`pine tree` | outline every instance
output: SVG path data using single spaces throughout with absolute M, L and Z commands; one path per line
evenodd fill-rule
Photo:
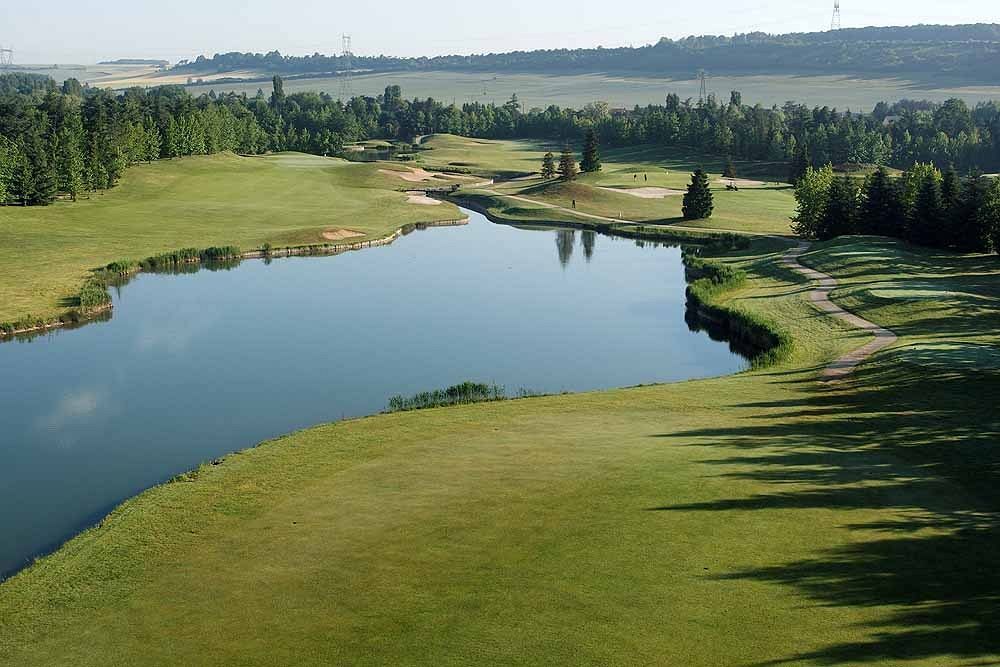
M 47 205 L 54 201 L 57 191 L 56 173 L 54 167 L 49 159 L 49 145 L 43 138 L 36 127 L 25 149 L 31 173 L 31 183 L 28 195 L 28 203 L 35 205 Z
M 994 178 L 987 192 L 983 206 L 980 214 L 984 225 L 989 231 L 989 237 L 993 252 L 1000 252 L 1000 178 Z
M 597 172 L 601 170 L 601 163 L 599 153 L 597 136 L 593 129 L 588 129 L 585 135 L 585 140 L 582 158 L 580 165 L 582 171 L 586 173 Z
M 56 167 L 57 183 L 58 190 L 69 194 L 73 201 L 77 200 L 78 194 L 82 191 L 84 183 L 84 164 L 80 141 L 80 135 L 82 135 L 82 126 L 78 135 L 71 125 L 65 125 L 57 135 Z
M 976 174 L 966 180 L 962 191 L 961 200 L 957 208 L 954 227 L 955 231 L 954 241 L 959 250 L 967 252 L 984 252 L 989 248 L 990 232 L 987 205 L 990 183 L 982 175 Z
M 707 174 L 700 168 L 692 174 L 692 180 L 683 199 L 682 213 L 685 220 L 705 219 L 711 217 L 714 208 L 713 197 L 710 188 Z
M 913 243 L 926 246 L 938 246 L 943 243 L 942 232 L 944 213 L 942 202 L 941 188 L 936 178 L 926 177 L 920 187 L 907 229 L 907 239 Z
M 955 168 L 952 166 L 943 174 L 941 184 L 941 195 L 942 205 L 945 211 L 949 216 L 954 213 L 955 208 L 960 199 L 961 189 L 961 183 Z
M 543 179 L 549 179 L 553 178 L 556 172 L 554 156 L 552 152 L 547 152 L 544 156 L 542 162 L 541 175 Z
M 730 155 L 727 160 L 723 176 L 728 179 L 733 179 L 737 178 L 737 173 L 735 165 Z
M 794 185 L 803 177 L 810 166 L 810 162 L 808 148 L 804 141 L 797 143 L 790 166 L 789 182 Z
M 575 179 L 577 172 L 577 166 L 573 152 L 567 144 L 562 150 L 557 171 L 559 175 L 560 179 L 567 181 Z
M 31 164 L 26 153 L 23 149 L 19 149 L 15 156 L 15 160 L 11 174 L 10 193 L 10 200 L 19 203 L 23 206 L 29 205 L 34 187 Z
M 858 189 L 850 177 L 846 175 L 842 178 L 833 179 L 829 189 L 829 193 L 826 206 L 819 226 L 816 232 L 816 238 L 820 240 L 828 240 L 842 235 L 854 233 L 858 210 Z
M 881 166 L 866 180 L 864 196 L 860 208 L 857 232 L 866 234 L 890 236 L 897 236 L 901 234 L 905 217 L 899 186 L 889 178 L 888 172 Z
M 0 134 L 0 204 L 5 203 L 11 199 L 12 195 L 12 188 L 15 168 L 18 157 L 18 153 L 14 144 Z

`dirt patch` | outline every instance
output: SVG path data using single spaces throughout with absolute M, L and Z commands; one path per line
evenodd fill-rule
M 440 205 L 442 201 L 434 199 L 419 191 L 407 192 L 407 202 L 412 204 L 425 205 Z
M 733 184 L 739 187 L 758 187 L 765 186 L 766 182 L 747 179 L 736 179 L 722 178 L 716 181 L 716 184 L 725 186 L 726 185 Z
M 327 230 L 322 233 L 322 237 L 325 239 L 335 241 L 364 236 L 364 233 L 349 229 L 341 228 L 342 229 Z
M 602 190 L 630 195 L 636 197 L 648 199 L 658 199 L 673 196 L 683 195 L 685 191 L 658 187 L 619 188 L 607 187 L 598 187 Z

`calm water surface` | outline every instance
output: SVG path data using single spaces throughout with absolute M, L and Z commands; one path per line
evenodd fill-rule
M 0 552 L 0 573 L 9 573 L 95 521 L 123 499 L 205 461 L 298 428 L 384 410 L 389 395 L 437 388 L 468 379 L 545 392 L 578 391 L 724 374 L 744 368 L 744 360 L 704 334 L 690 331 L 685 323 L 685 284 L 679 250 L 565 230 L 524 230 L 493 224 L 472 212 L 469 226 L 419 230 L 389 246 L 331 257 L 247 261 L 232 270 L 173 275 L 142 274 L 116 293 L 113 319 L 0 347 Z

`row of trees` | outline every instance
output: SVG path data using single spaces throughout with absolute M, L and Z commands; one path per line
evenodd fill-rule
M 819 169 L 808 168 L 794 189 L 798 207 L 793 223 L 794 230 L 801 236 L 823 240 L 846 234 L 870 234 L 897 237 L 925 246 L 954 249 L 967 252 L 1000 252 L 1000 180 L 973 175 L 963 179 L 952 169 L 942 172 L 931 164 L 918 164 L 896 179 L 881 167 L 861 182 L 848 176 L 837 177 L 829 165 Z
M 565 181 L 572 180 L 577 176 L 578 171 L 575 155 L 567 143 L 562 150 L 557 166 L 553 153 L 547 152 L 543 157 L 540 173 L 543 179 L 550 179 L 558 175 L 560 179 Z M 596 132 L 591 128 L 585 134 L 583 151 L 578 170 L 587 173 L 592 173 L 600 171 L 602 167 L 600 158 L 599 147 Z
M 292 150 L 324 155 L 337 154 L 345 143 L 366 139 L 408 140 L 418 135 L 440 132 L 487 138 L 535 138 L 568 142 L 587 137 L 581 166 L 585 171 L 600 168 L 597 144 L 616 146 L 653 143 L 668 146 L 692 146 L 704 151 L 738 158 L 791 163 L 795 182 L 809 169 L 832 163 L 861 163 L 909 168 L 916 164 L 954 165 L 963 174 L 975 169 L 1000 170 L 1000 104 L 983 102 L 972 109 L 958 99 L 941 104 L 908 102 L 879 106 L 869 115 L 792 104 L 768 109 L 745 105 L 736 91 L 724 105 L 712 97 L 697 104 L 670 94 L 663 105 L 615 111 L 598 102 L 576 110 L 556 106 L 524 112 L 515 96 L 503 105 L 473 103 L 448 106 L 432 99 L 405 100 L 399 86 L 388 86 L 382 95 L 339 101 L 321 93 L 285 94 L 281 77 L 274 77 L 272 95 L 205 94 L 194 98 L 180 87 L 133 89 L 120 94 L 88 89 L 70 78 L 59 89 L 49 77 L 24 74 L 0 75 L 0 177 L 6 201 L 46 204 L 57 192 L 75 196 L 84 191 L 112 186 L 130 163 L 228 150 L 246 153 Z

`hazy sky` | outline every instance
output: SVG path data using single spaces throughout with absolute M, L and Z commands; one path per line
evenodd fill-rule
M 822 30 L 829 26 L 833 0 L 763 0 L 759 2 L 651 0 L 509 0 L 505 2 L 468 0 L 387 0 L 342 2 L 338 0 L 177 0 L 154 2 L 118 0 L 41 0 L 33 3 L 4 0 L 0 5 L 0 45 L 13 46 L 18 63 L 87 63 L 123 57 L 154 57 L 175 60 L 218 52 L 279 50 L 291 54 L 338 52 L 342 33 L 351 33 L 355 54 L 421 55 L 451 53 L 479 53 L 539 48 L 640 45 L 657 41 L 661 36 L 680 37 L 692 34 L 725 34 L 754 31 L 781 32 Z M 882 0 L 878 2 L 842 1 L 843 26 L 1000 22 L 1000 3 L 995 0 Z

